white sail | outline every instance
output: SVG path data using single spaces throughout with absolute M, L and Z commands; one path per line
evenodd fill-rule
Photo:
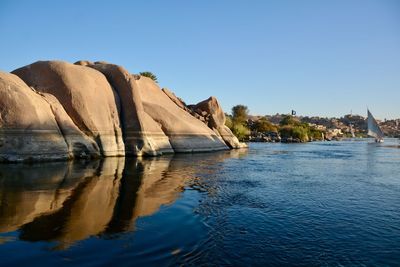
M 369 110 L 367 110 L 368 114 L 368 135 L 375 138 L 377 140 L 383 140 L 384 135 L 381 129 L 375 119 L 372 115 Z

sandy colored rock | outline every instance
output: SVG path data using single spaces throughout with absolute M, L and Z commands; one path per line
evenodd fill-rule
M 126 70 L 122 67 L 117 65 L 111 64 L 97 63 L 89 66 L 104 74 L 107 78 L 109 82 L 117 92 L 121 100 L 121 118 L 126 154 L 129 155 L 139 156 L 146 155 L 159 155 L 165 153 L 173 153 L 173 151 L 168 138 L 164 133 L 161 128 L 144 110 L 140 93 L 136 84 L 136 79 Z
M 180 98 L 176 96 L 173 92 L 166 88 L 163 88 L 162 90 L 177 106 L 187 111 L 190 111 L 187 107 L 185 102 Z
M 8 73 L 0 72 L 0 161 L 17 161 L 44 160 L 56 160 L 67 159 L 70 157 L 67 145 L 60 131 L 50 106 L 42 97 L 26 85 L 18 76 Z
M 47 93 L 40 93 L 44 98 L 50 105 L 55 118 L 61 132 L 68 146 L 69 152 L 76 158 L 96 158 L 100 156 L 100 150 L 96 142 L 92 139 L 85 135 L 73 122 L 55 96 Z
M 189 106 L 172 92 L 165 88 L 161 90 L 155 82 L 149 78 L 139 75 L 131 74 L 123 67 L 101 61 L 78 61 L 74 64 L 58 61 L 40 61 L 18 69 L 9 74 L 2 73 L 0 100 L 0 161 L 45 160 L 53 160 L 75 158 L 87 158 L 103 156 L 152 156 L 176 152 L 194 152 L 224 150 L 243 146 L 224 124 L 225 116 L 216 99 L 210 98 L 196 105 Z
M 93 64 L 93 62 L 82 60 L 76 62 L 73 64 L 78 65 L 85 66 Z
M 225 142 L 230 148 L 239 148 L 246 147 L 245 143 L 240 143 L 236 136 L 232 132 L 225 124 L 226 119 L 223 111 L 219 103 L 215 97 L 211 97 L 197 104 L 192 106 L 192 108 L 196 113 L 200 113 L 203 117 L 207 115 L 208 120 L 207 121 L 208 126 L 219 134 Z
M 114 92 L 104 75 L 94 69 L 59 61 L 39 61 L 32 64 L 13 71 L 13 73 L 17 75 L 37 91 L 54 95 L 62 105 L 76 126 L 86 135 L 94 140 L 98 145 L 103 156 L 117 156 L 125 154 L 117 106 L 118 97 L 116 97 Z
M 186 152 L 209 151 L 221 150 L 228 149 L 223 140 L 203 123 L 184 110 L 178 107 L 158 86 L 151 78 L 143 77 L 136 81 L 142 100 L 144 111 L 152 117 L 156 122 L 160 124 L 163 131 L 169 138 L 171 144 L 175 152 Z

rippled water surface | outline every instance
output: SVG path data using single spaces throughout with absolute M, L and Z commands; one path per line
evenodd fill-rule
M 0 165 L 0 266 L 26 265 L 55 266 L 83 265 L 88 266 L 131 266 L 210 265 L 259 266 L 272 265 L 335 266 L 339 265 L 400 266 L 400 150 L 398 140 L 389 140 L 383 144 L 361 141 L 311 143 L 305 144 L 251 144 L 249 150 L 196 154 L 186 154 L 148 159 L 109 158 L 103 161 L 23 165 L 15 164 Z

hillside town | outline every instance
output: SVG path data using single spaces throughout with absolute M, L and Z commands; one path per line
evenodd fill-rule
M 342 140 L 348 138 L 364 138 L 368 137 L 367 122 L 367 118 L 359 115 L 348 114 L 339 118 L 331 117 L 331 118 L 315 116 L 298 116 L 294 110 L 289 114 L 280 114 L 260 116 L 250 115 L 247 106 L 241 105 L 237 105 L 232 108 L 232 114 L 225 114 L 226 118 L 226 125 L 240 140 L 254 142 L 282 142 L 291 143 L 315 141 L 323 141 Z M 385 137 L 389 137 L 400 138 L 400 119 L 385 120 L 376 120 Z
M 320 140 L 326 140 L 328 141 L 354 137 L 357 138 L 363 138 L 367 137 L 367 118 L 359 115 L 348 114 L 340 118 L 330 118 L 314 116 L 313 117 L 282 114 L 274 114 L 276 115 L 256 116 L 249 115 L 246 123 L 250 131 L 248 139 L 249 141 L 272 142 L 293 142 L 314 141 L 315 138 L 308 138 L 308 140 L 301 140 L 298 138 L 283 138 L 278 126 L 282 126 L 282 121 L 289 116 L 300 124 L 304 125 L 321 133 L 321 137 L 315 139 Z M 395 119 L 391 120 L 378 121 L 379 124 L 386 137 L 391 137 L 400 138 L 400 119 Z M 276 130 L 262 132 L 257 129 L 256 125 L 261 120 L 266 120 L 276 127 Z

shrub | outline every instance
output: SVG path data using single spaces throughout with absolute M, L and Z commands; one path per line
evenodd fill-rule
M 300 125 L 296 126 L 290 125 L 285 125 L 280 128 L 279 132 L 282 138 L 291 138 L 300 140 L 302 142 L 308 142 L 309 140 L 309 138 L 307 128 L 304 127 Z
M 310 128 L 308 134 L 310 139 L 315 140 L 323 140 L 323 136 L 324 136 L 322 131 L 320 130 L 318 130 L 314 128 Z
M 258 132 L 278 132 L 278 131 L 277 127 L 270 122 L 265 118 L 261 118 L 255 123 L 254 130 Z
M 280 122 L 281 127 L 282 126 L 289 125 L 300 125 L 300 123 L 297 119 L 290 115 L 286 115 Z
M 292 137 L 298 139 L 302 142 L 307 142 L 309 141 L 308 132 L 307 134 L 307 129 L 301 126 L 294 126 L 292 132 Z
M 225 124 L 228 128 L 232 129 L 233 125 L 232 119 L 230 115 L 225 114 L 226 118 Z
M 242 141 L 248 138 L 250 132 L 248 128 L 241 124 L 234 123 L 232 126 L 231 130 L 236 137 L 240 140 Z
M 144 72 L 143 72 L 138 73 L 142 76 L 147 77 L 151 79 L 155 82 L 158 83 L 158 81 L 156 75 L 155 76 L 152 72 L 146 71 Z

